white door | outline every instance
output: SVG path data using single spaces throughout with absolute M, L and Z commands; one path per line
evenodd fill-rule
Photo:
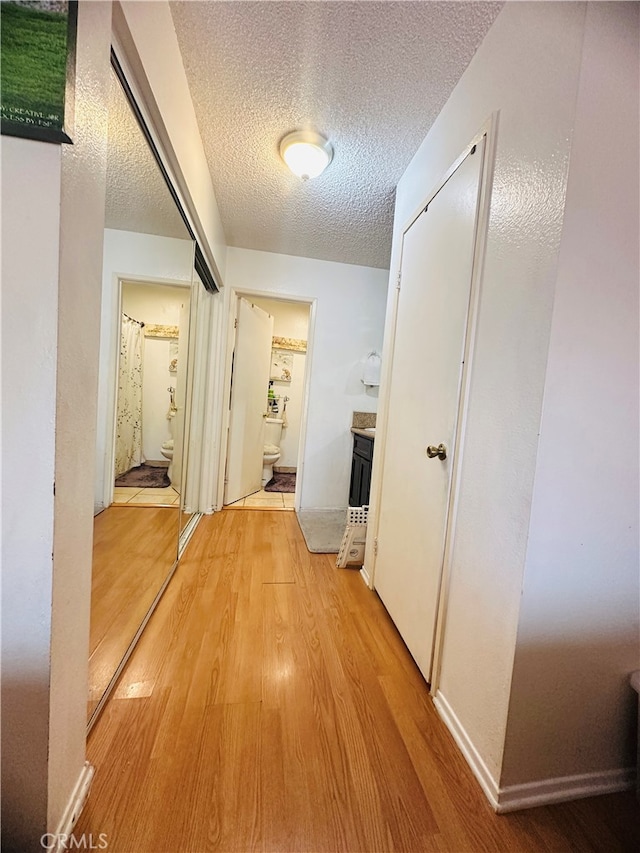
M 461 381 L 473 261 L 473 250 L 483 151 L 482 144 L 470 153 L 404 235 L 400 286 L 390 388 L 389 412 L 383 469 L 374 586 L 426 680 L 430 682 L 436 618 L 442 566 L 453 453 Z M 427 446 L 446 447 L 446 459 L 427 455 Z
M 266 412 L 273 332 L 273 317 L 245 299 L 239 297 L 238 303 L 236 335 L 233 361 L 226 476 L 224 496 L 224 504 L 232 503 L 261 489 L 264 441 L 264 416 Z

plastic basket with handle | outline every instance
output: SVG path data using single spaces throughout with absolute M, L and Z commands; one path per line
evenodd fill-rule
M 365 505 L 360 507 L 349 507 L 347 511 L 347 526 L 362 525 L 367 525 L 369 505 Z
M 363 561 L 366 536 L 366 529 L 368 513 L 368 505 L 360 507 L 349 507 L 347 514 L 347 523 L 335 566 L 341 568 L 362 565 Z

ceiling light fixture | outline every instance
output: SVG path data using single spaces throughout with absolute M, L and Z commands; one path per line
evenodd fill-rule
M 304 180 L 319 176 L 330 163 L 333 157 L 333 147 L 323 136 L 312 131 L 296 131 L 285 136 L 280 143 L 280 154 L 285 163 L 294 174 Z

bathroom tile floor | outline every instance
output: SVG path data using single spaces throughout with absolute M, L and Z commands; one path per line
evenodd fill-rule
M 263 489 L 235 502 L 226 506 L 225 509 L 248 508 L 259 508 L 273 510 L 294 510 L 294 493 L 288 493 L 266 492 Z
M 114 492 L 113 505 L 125 505 L 168 506 L 178 504 L 180 497 L 178 492 L 171 486 L 163 488 L 115 487 Z

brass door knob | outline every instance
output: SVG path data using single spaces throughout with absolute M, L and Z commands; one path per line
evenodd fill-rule
M 431 445 L 426 448 L 426 453 L 429 458 L 438 458 L 441 460 L 445 460 L 447 457 L 447 450 L 444 444 L 442 443 L 437 446 Z

